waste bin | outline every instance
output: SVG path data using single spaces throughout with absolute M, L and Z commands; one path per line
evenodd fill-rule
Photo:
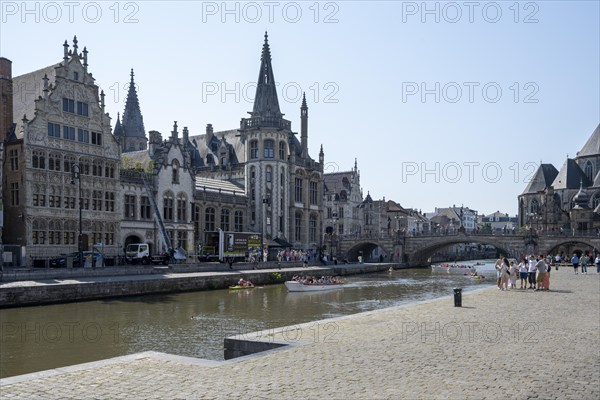
M 457 307 L 462 307 L 462 289 L 460 288 L 454 288 L 454 306 Z

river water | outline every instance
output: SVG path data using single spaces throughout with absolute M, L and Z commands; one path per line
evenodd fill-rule
M 146 351 L 155 351 L 214 360 L 223 360 L 223 339 L 228 336 L 269 329 L 400 305 L 423 300 L 452 295 L 455 286 L 467 291 L 495 284 L 493 263 L 486 262 L 477 269 L 490 278 L 478 283 L 464 276 L 433 272 L 429 269 L 413 269 L 346 277 L 347 284 L 343 290 L 312 293 L 289 293 L 283 284 L 260 287 L 253 289 L 236 291 L 220 290 L 164 295 L 149 295 L 116 299 L 0 310 L 0 377 L 6 377 Z

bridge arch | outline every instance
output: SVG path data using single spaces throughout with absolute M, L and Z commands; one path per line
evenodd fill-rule
M 516 257 L 520 254 L 516 254 L 516 249 L 508 247 L 506 243 L 500 243 L 492 239 L 473 237 L 459 236 L 457 237 L 446 237 L 442 240 L 434 241 L 415 250 L 412 255 L 409 256 L 409 265 L 414 266 L 424 266 L 430 264 L 429 259 L 438 251 L 447 247 L 458 244 L 469 244 L 474 243 L 495 246 L 499 253 L 504 254 L 510 257 Z
M 371 240 L 365 240 L 354 244 L 345 252 L 345 256 L 349 261 L 353 261 L 358 260 L 358 256 L 362 255 L 364 261 L 379 261 L 377 260 L 372 260 L 371 255 L 376 248 L 380 248 L 388 261 L 390 260 L 391 250 L 387 248 L 379 242 Z

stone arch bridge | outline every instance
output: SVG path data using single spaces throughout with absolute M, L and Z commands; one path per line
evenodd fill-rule
M 588 236 L 548 236 L 526 235 L 489 235 L 460 233 L 454 235 L 436 236 L 384 236 L 376 238 L 340 238 L 338 245 L 338 258 L 353 261 L 360 255 L 367 257 L 377 247 L 381 248 L 388 261 L 396 262 L 406 266 L 426 266 L 430 264 L 429 259 L 433 254 L 442 249 L 456 244 L 471 243 L 494 246 L 502 253 L 513 258 L 517 258 L 524 254 L 554 254 L 558 251 L 565 251 L 566 254 L 570 254 L 574 251 L 582 251 L 596 249 L 600 249 L 600 238 Z

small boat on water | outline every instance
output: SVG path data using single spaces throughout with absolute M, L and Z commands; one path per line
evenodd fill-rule
M 252 284 L 251 284 L 246 286 L 242 285 L 233 285 L 228 287 L 229 290 L 235 290 L 252 289 L 256 287 Z
M 438 265 L 432 265 L 432 271 L 435 272 L 458 273 L 456 274 L 470 274 L 477 270 L 472 266 L 468 265 L 450 264 L 440 264 Z
M 287 281 L 284 283 L 289 292 L 302 292 L 323 291 L 341 289 L 344 287 L 343 283 L 302 283 L 298 281 Z

